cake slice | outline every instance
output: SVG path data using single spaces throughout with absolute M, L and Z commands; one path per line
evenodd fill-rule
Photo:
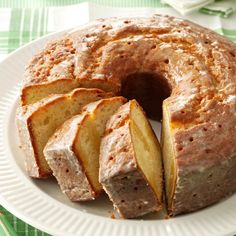
M 62 95 L 53 95 L 31 105 L 20 107 L 18 108 L 16 120 L 19 132 L 21 144 L 26 156 L 26 168 L 29 175 L 36 178 L 45 178 L 51 175 L 51 170 L 46 161 L 43 152 L 43 150 L 48 140 L 59 126 L 63 124 L 66 120 L 81 112 L 83 106 L 91 102 L 99 100 L 103 98 L 109 97 L 113 94 L 97 89 L 75 89 L 70 93 Z
M 135 99 L 120 107 L 107 123 L 105 135 L 101 141 L 100 152 L 100 159 L 99 180 L 103 186 L 114 206 L 123 218 L 132 218 L 140 216 L 153 211 L 159 211 L 162 207 L 162 165 L 160 148 L 159 143 L 144 112 Z
M 114 97 L 110 98 L 104 99 L 89 104 L 84 108 L 82 114 L 74 116 L 63 124 L 54 134 L 49 140 L 44 150 L 44 154 L 48 163 L 62 190 L 72 201 L 78 201 L 93 200 L 99 195 L 102 190 L 102 186 L 98 181 L 99 157 L 99 153 L 101 138 L 104 132 L 107 120 L 115 113 L 120 106 L 126 102 L 126 99 L 122 97 Z

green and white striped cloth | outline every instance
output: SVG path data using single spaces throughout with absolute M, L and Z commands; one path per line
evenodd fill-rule
M 4 59 L 8 54 L 23 45 L 48 33 L 69 28 L 83 24 L 97 18 L 113 16 L 150 16 L 156 13 L 161 14 L 167 14 L 180 17 L 179 13 L 167 5 L 163 4 L 158 0 L 92 0 L 88 1 L 80 0 L 39 0 L 35 1 L 29 0 L 0 0 L 0 61 Z M 236 13 L 230 15 L 227 19 L 222 18 L 218 15 L 207 15 L 198 11 L 184 17 L 204 26 L 210 28 L 236 42 Z M 28 225 L 14 216 L 2 207 L 0 207 L 0 213 L 3 213 L 15 231 L 17 235 L 21 236 L 48 235 Z M 227 0 L 228 4 L 232 4 L 234 9 L 236 5 L 236 0 Z M 0 218 L 0 224 L 5 221 Z
M 57 0 L 40 0 L 36 1 L 24 0 L 18 1 L 16 0 L 0 1 L 0 60 L 4 58 L 7 54 L 26 43 L 32 40 L 48 33 L 83 24 L 98 17 L 119 16 L 138 16 L 151 15 L 155 13 L 159 13 L 170 14 L 176 16 L 181 16 L 175 10 L 157 0 L 94 0 L 90 1 L 76 0 L 61 1 Z M 223 19 L 218 16 L 211 16 L 197 12 L 189 14 L 184 17 L 203 25 L 212 29 L 236 42 L 236 14 L 232 14 L 229 18 Z M 236 6 L 236 0 L 227 0 L 227 4 L 230 4 Z M 206 8 L 204 8 L 203 12 L 206 12 Z M 221 1 L 222 6 L 224 1 Z
M 50 236 L 49 234 L 42 232 L 39 230 L 27 224 L 13 215 L 8 211 L 2 207 L 0 205 L 0 236 Z M 2 216 L 1 214 L 2 212 Z

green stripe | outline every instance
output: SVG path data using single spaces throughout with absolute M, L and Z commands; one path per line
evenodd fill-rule
M 24 20 L 23 22 L 24 26 L 22 36 L 22 43 L 24 44 L 28 42 L 29 42 L 30 38 L 30 30 L 31 14 L 31 10 L 29 9 L 25 9 L 24 14 L 25 12 L 24 16 Z
M 14 38 L 10 37 L 8 41 L 9 45 L 9 48 L 18 48 L 20 45 L 20 29 L 22 17 L 22 10 L 20 9 L 12 9 L 10 22 L 10 26 L 9 31 L 14 34 L 15 34 L 15 36 Z M 10 50 L 9 51 L 10 53 Z
M 1 211 L 4 215 L 7 221 L 9 222 L 16 232 L 17 236 L 27 236 L 25 235 L 34 236 L 50 236 L 49 234 L 45 233 L 41 232 L 43 231 L 38 230 L 31 226 L 30 225 L 26 226 L 26 223 L 25 223 L 19 219 L 14 216 L 9 212 L 1 206 L 0 207 L 0 213 Z M 26 227 L 28 227 L 28 234 L 26 234 Z M 15 235 L 12 232 L 11 236 Z M 15 219 L 15 223 L 14 225 L 14 221 Z M 0 234 L 2 236 L 1 231 Z
M 222 30 L 225 35 L 229 35 L 236 36 L 236 29 L 225 29 L 223 28 Z M 235 22 L 235 26 L 236 28 L 236 24 Z
M 236 30 L 230 29 L 219 28 L 214 31 L 222 35 L 223 35 L 229 39 L 230 40 L 234 42 L 236 42 Z
M 4 31 L 0 31 L 0 38 L 8 40 L 10 38 L 19 38 L 21 30 L 20 32 L 20 30 L 18 31 L 12 32 Z M 37 32 L 38 32 L 36 28 L 36 31 L 34 27 L 33 30 L 33 31 L 26 31 L 30 33 L 31 32 L 36 36 Z M 39 25 L 37 23 L 37 21 L 35 22 L 36 24 L 35 26 Z M 47 33 L 47 31 L 44 30 L 42 31 Z M 24 30 L 23 31 L 24 33 Z M 23 34 L 22 35 L 23 37 Z
M 221 34 L 225 35 L 229 35 L 236 36 L 236 29 L 232 29 L 218 28 L 220 29 L 216 29 L 215 31 Z M 236 28 L 236 25 L 235 26 Z
M 49 11 L 45 8 L 42 8 L 41 14 L 40 27 L 40 36 L 42 36 L 46 34 L 47 32 L 47 11 Z
M 232 37 L 233 36 L 226 36 L 227 38 L 234 42 L 236 42 L 236 36 Z
M 222 28 L 217 28 L 219 29 L 215 29 L 214 31 L 221 35 L 224 35 Z
M 17 236 L 17 235 L 9 221 L 5 215 L 3 215 L 0 211 L 0 235 L 3 236 Z
M 0 38 L 0 46 L 1 44 L 0 48 L 1 48 L 5 45 L 9 46 L 8 45 L 8 39 L 6 38 Z
M 50 9 L 46 8 L 46 12 L 45 21 L 45 29 L 44 29 L 47 34 L 48 32 L 48 18 L 49 10 Z
M 0 33 L 0 37 L 3 38 L 8 38 L 12 37 L 13 38 L 19 37 L 19 32 L 18 31 L 14 32 L 5 31 L 1 31 Z
M 38 7 L 59 6 L 68 5 L 81 3 L 82 2 L 90 2 L 108 6 L 127 7 L 164 7 L 165 5 L 161 3 L 160 4 L 160 0 L 112 0 L 60 0 L 62 1 L 56 0 L 33 0 L 35 1 L 29 0 L 23 0 L 19 1 L 13 0 L 3 0 L 1 1 L 0 2 L 0 7 L 3 7 L 8 8 L 6 7 L 15 8 L 27 8 Z
M 33 31 L 31 33 L 31 39 L 33 39 L 37 38 L 38 27 L 39 17 L 39 9 L 34 9 L 33 24 L 33 29 L 32 27 Z
M 40 36 L 43 36 L 44 35 L 46 31 L 45 28 L 46 14 L 46 10 L 47 9 L 43 8 L 41 14 L 40 29 L 40 33 L 39 31 Z

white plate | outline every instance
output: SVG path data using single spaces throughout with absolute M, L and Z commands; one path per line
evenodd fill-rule
M 111 219 L 112 208 L 111 204 L 105 195 L 93 202 L 80 204 L 70 202 L 61 192 L 55 180 L 52 178 L 48 180 L 33 180 L 27 176 L 24 167 L 24 157 L 22 152 L 19 147 L 18 137 L 15 125 L 15 114 L 19 91 L 19 84 L 23 78 L 24 67 L 31 57 L 51 39 L 57 37 L 63 33 L 59 32 L 45 37 L 35 41 L 21 48 L 13 53 L 4 61 L 0 65 L 0 174 L 0 203 L 7 209 L 15 215 L 30 224 L 42 230 L 54 235 L 68 235 L 90 236 L 94 235 L 113 236 L 161 236 L 176 235 L 180 236 L 189 235 L 194 236 L 215 235 L 232 235 L 236 230 L 236 195 L 224 200 L 217 204 L 195 213 L 176 217 L 168 220 L 161 219 L 160 214 L 152 214 L 140 220 L 127 220 Z

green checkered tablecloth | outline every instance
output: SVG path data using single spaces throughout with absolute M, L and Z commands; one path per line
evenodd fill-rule
M 8 54 L 23 45 L 48 33 L 76 26 L 101 17 L 116 16 L 144 16 L 151 15 L 155 13 L 159 13 L 168 14 L 176 16 L 181 16 L 175 10 L 157 0 L 93 0 L 89 1 L 77 0 L 17 0 L 0 0 L 0 61 L 4 59 Z M 204 14 L 200 12 L 195 12 L 184 17 L 214 30 L 220 34 L 224 35 L 236 43 L 236 13 L 231 15 L 226 19 L 219 16 L 212 16 Z M 0 206 L 0 211 L 6 218 L 19 236 L 32 235 L 49 235 L 40 231 L 25 223 Z M 230 4 L 236 8 L 236 0 L 225 0 Z M 3 236 L 1 232 L 0 230 L 0 236 Z
M 27 224 L 13 215 L 8 211 L 1 206 L 0 207 L 0 211 L 4 216 L 9 223 L 10 225 L 16 233 L 17 236 L 49 236 L 49 234 L 42 232 L 39 230 Z M 0 229 L 0 236 L 16 236 L 11 234 L 14 234 L 12 233 L 9 235 L 5 234 L 1 235 L 2 231 Z

